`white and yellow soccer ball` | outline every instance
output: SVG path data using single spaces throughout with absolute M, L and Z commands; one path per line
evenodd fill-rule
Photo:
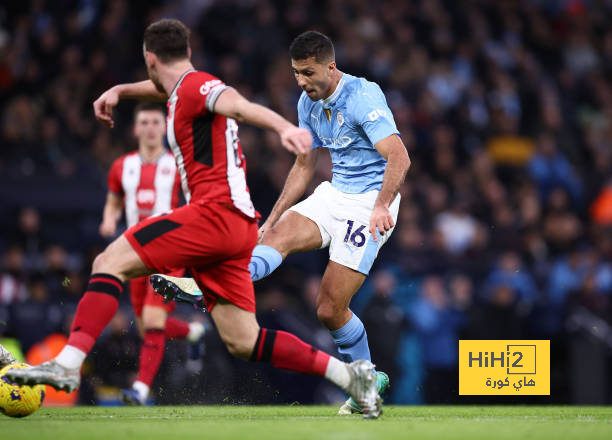
M 11 383 L 5 375 L 10 369 L 26 369 L 31 367 L 23 363 L 15 363 L 6 366 L 0 370 L 0 412 L 11 417 L 25 417 L 35 412 L 41 405 L 44 400 L 45 394 L 45 385 L 27 386 L 19 386 L 15 383 Z

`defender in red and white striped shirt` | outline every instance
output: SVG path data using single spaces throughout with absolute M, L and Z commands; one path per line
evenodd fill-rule
M 118 221 L 125 210 L 126 224 L 131 227 L 151 216 L 166 213 L 179 206 L 180 180 L 174 156 L 164 148 L 163 139 L 166 129 L 164 108 L 157 104 L 148 103 L 137 105 L 134 115 L 134 134 L 138 141 L 138 149 L 116 159 L 112 165 L 108 177 L 108 193 L 99 234 L 105 237 L 115 236 Z M 140 353 L 140 361 L 138 375 L 131 389 L 122 390 L 123 400 L 129 404 L 143 404 L 148 396 L 150 387 L 162 361 L 166 339 L 185 338 L 197 345 L 204 331 L 201 323 L 195 322 L 189 324 L 175 317 L 169 317 L 176 305 L 173 301 L 166 304 L 160 296 L 156 295 L 146 277 L 130 279 L 130 296 L 139 331 L 143 340 Z M 183 269 L 174 273 L 184 273 Z M 199 350 L 191 350 L 195 355 Z

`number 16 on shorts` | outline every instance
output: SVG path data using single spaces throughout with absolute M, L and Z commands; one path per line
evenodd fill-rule
M 349 243 L 356 247 L 361 247 L 366 243 L 366 238 L 363 232 L 366 226 L 364 225 L 360 225 L 354 229 L 354 220 L 347 220 L 348 227 L 344 239 L 344 243 Z

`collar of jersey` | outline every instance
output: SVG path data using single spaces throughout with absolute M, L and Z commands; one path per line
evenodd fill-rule
M 327 98 L 321 100 L 322 105 L 325 107 L 329 106 L 331 103 L 337 99 L 344 85 L 345 81 L 344 74 L 342 74 L 342 77 L 337 86 L 334 92 Z
M 170 97 L 173 96 L 182 82 L 183 80 L 188 74 L 197 71 L 194 69 L 189 69 L 181 75 L 181 76 L 174 87 L 170 95 Z

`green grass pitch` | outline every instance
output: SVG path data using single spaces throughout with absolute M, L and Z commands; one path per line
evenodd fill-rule
M 359 416 L 335 416 L 336 406 L 190 406 L 168 407 L 152 407 L 106 407 L 42 408 L 33 415 L 23 419 L 12 419 L 0 415 L 0 438 L 9 440 L 28 439 L 42 440 L 101 439 L 109 440 L 198 439 L 236 439 L 289 440 L 312 439 L 338 440 L 393 439 L 511 439 L 515 440 L 532 439 L 612 439 L 612 407 L 460 406 L 414 407 L 386 406 L 384 415 L 378 420 L 363 421 Z

